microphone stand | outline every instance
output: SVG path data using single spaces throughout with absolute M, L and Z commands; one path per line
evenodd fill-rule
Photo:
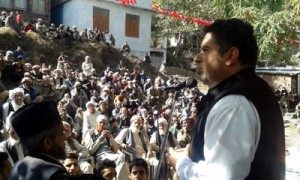
M 167 131 L 164 138 L 162 143 L 159 149 L 160 149 L 160 153 L 159 162 L 155 176 L 155 179 L 153 180 L 157 180 L 159 179 L 160 171 L 162 164 L 163 157 L 165 157 L 165 153 L 166 145 L 168 138 L 169 134 L 169 130 L 172 122 L 171 123 L 171 118 L 173 114 L 175 107 L 175 102 L 178 98 L 179 93 L 177 92 L 179 91 L 175 91 L 174 97 L 173 99 L 171 111 L 167 121 L 168 121 Z M 158 132 L 156 133 L 159 133 L 159 128 L 158 126 Z M 156 125 L 159 126 L 159 124 Z M 161 137 L 159 136 L 158 136 L 159 138 Z

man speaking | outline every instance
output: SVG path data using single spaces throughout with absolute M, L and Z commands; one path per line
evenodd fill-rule
M 257 59 L 258 49 L 256 40 L 253 34 L 253 27 L 249 24 L 238 19 L 231 19 L 227 20 L 217 20 L 211 25 L 204 28 L 204 38 L 200 47 L 200 53 L 194 58 L 199 76 L 200 80 L 209 87 L 207 95 L 203 96 L 201 102 L 197 108 L 198 112 L 198 116 L 192 134 L 192 141 L 184 150 L 178 151 L 170 150 L 170 157 L 171 163 L 177 170 L 180 180 L 220 179 L 225 180 L 233 180 L 250 179 L 257 180 L 263 179 L 278 180 L 285 179 L 285 147 L 284 126 L 281 111 L 271 89 L 266 82 L 255 74 L 255 70 Z

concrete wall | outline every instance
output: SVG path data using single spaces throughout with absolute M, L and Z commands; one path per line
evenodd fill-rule
M 114 1 L 85 0 L 73 0 L 65 3 L 63 7 L 63 20 L 62 24 L 72 27 L 73 25 L 77 25 L 77 26 L 80 31 L 85 28 L 92 29 L 93 25 L 93 6 L 98 7 L 110 10 L 109 18 L 109 30 L 114 36 L 116 40 L 116 47 L 121 48 L 126 41 L 131 48 L 131 53 L 132 53 L 139 57 L 143 57 L 145 52 L 150 52 L 151 28 L 152 15 L 153 11 L 150 10 L 151 6 L 151 0 L 136 1 L 139 3 L 135 6 L 124 6 Z M 125 21 L 126 13 L 132 14 L 140 16 L 139 38 L 125 37 Z M 137 7 L 142 7 L 145 9 L 140 9 Z

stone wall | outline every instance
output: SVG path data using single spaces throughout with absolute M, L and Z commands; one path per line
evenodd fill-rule
M 292 77 L 290 76 L 278 75 L 262 74 L 257 74 L 261 77 L 268 82 L 270 86 L 274 89 L 279 88 L 277 89 L 282 89 L 282 87 L 284 87 L 286 88 L 288 92 L 292 91 Z

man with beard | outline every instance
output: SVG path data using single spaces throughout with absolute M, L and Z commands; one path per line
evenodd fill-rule
M 155 151 L 158 159 L 162 161 L 162 165 L 160 171 L 156 173 L 160 173 L 160 179 L 164 180 L 165 179 L 171 178 L 171 171 L 169 161 L 169 157 L 168 159 L 169 154 L 167 149 L 171 147 L 174 148 L 179 148 L 179 146 L 177 140 L 173 135 L 171 132 L 169 132 L 167 128 L 168 124 L 167 120 L 163 118 L 159 118 L 157 122 L 156 122 L 158 127 L 158 131 L 154 132 L 151 137 L 150 140 L 151 149 Z M 162 144 L 167 133 L 168 133 L 168 137 L 166 140 L 166 148 L 161 159 L 159 159 L 161 155 L 160 155 L 162 148 Z
M 152 112 L 149 112 L 149 113 L 145 119 L 144 128 L 146 129 L 148 137 L 152 137 L 151 136 L 157 129 L 154 124 L 154 122 Z
M 22 83 L 19 87 L 23 89 L 24 91 L 24 103 L 27 104 L 37 102 L 41 102 L 43 100 L 42 96 L 38 95 L 36 91 L 32 86 L 32 80 L 28 77 L 24 77 L 21 82 Z
M 21 88 L 16 88 L 14 89 L 9 91 L 9 101 L 3 104 L 3 121 L 4 125 L 6 123 L 6 119 L 9 114 L 16 111 L 23 106 L 24 106 L 24 90 Z
M 126 150 L 131 153 L 134 159 L 137 158 L 146 158 L 146 155 L 150 148 L 149 140 L 145 137 L 141 131 L 142 125 L 142 117 L 138 115 L 134 115 L 130 120 L 131 124 L 129 128 L 126 128 L 121 131 L 115 139 L 116 142 L 120 145 Z
M 13 165 L 18 161 L 24 158 L 24 155 L 23 148 L 20 142 L 14 129 L 12 128 L 10 123 L 8 123 L 6 128 L 8 131 L 9 138 L 5 140 L 0 143 L 0 152 L 4 152 L 8 153 L 8 159 L 12 166 Z
M 63 125 L 56 106 L 55 102 L 42 102 L 28 105 L 21 108 L 13 114 L 11 118 L 12 122 L 12 126 L 15 130 L 28 155 L 24 159 L 17 162 L 12 169 L 9 179 L 38 179 L 42 180 L 47 179 L 62 179 L 62 177 L 67 175 L 67 172 L 63 165 L 57 159 L 66 159 L 65 149 L 64 151 L 65 146 L 64 142 L 65 138 Z
M 96 119 L 101 113 L 97 110 L 96 109 L 96 104 L 91 101 L 90 101 L 86 103 L 86 108 L 87 110 L 83 112 L 83 120 L 82 133 L 84 134 L 86 131 L 96 127 Z
M 181 148 L 185 148 L 191 141 L 191 130 L 189 126 L 190 119 L 187 117 L 182 117 L 181 120 L 182 128 L 178 131 L 177 138 L 179 144 Z
M 85 109 L 84 105 L 87 103 L 88 99 L 88 97 L 84 90 L 83 91 L 82 86 L 80 82 L 75 82 L 74 88 L 75 87 L 72 91 L 71 89 L 71 96 L 73 100 L 77 107 L 80 107 Z
M 51 82 L 51 77 L 48 75 L 44 75 L 43 77 L 43 81 L 39 86 L 40 90 L 41 88 L 41 93 L 40 93 L 43 98 L 43 101 L 56 101 L 57 99 L 56 92 L 54 87 Z

